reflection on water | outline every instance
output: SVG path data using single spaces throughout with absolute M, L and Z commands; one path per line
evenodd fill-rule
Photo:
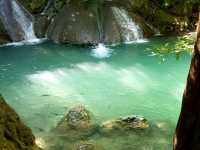
M 170 150 L 171 146 L 172 136 L 180 108 L 180 103 L 187 75 L 190 59 L 190 55 L 184 54 L 178 62 L 173 55 L 168 56 L 166 62 L 160 63 L 156 56 L 147 56 L 150 54 L 144 51 L 149 46 L 160 44 L 174 39 L 163 38 L 150 40 L 148 43 L 116 46 L 109 50 L 109 55 L 106 51 L 101 51 L 104 56 L 109 56 L 107 59 L 99 59 L 90 55 L 93 48 L 80 48 L 71 46 L 57 45 L 50 43 L 45 43 L 38 45 L 27 45 L 16 47 L 9 46 L 0 48 L 0 92 L 7 100 L 10 105 L 16 109 L 23 119 L 33 130 L 36 136 L 36 141 L 41 147 L 50 148 L 53 150 L 72 149 L 75 145 L 81 141 L 85 141 L 99 145 L 103 147 L 107 150 L 129 150 L 133 149 L 140 150 Z M 109 134 L 103 134 L 97 130 L 91 135 L 77 139 L 71 138 L 75 135 L 68 135 L 69 139 L 53 134 L 52 131 L 70 108 L 78 105 L 84 105 L 88 110 L 92 112 L 92 118 L 98 125 L 104 121 L 134 114 L 145 116 L 150 121 L 150 128 L 142 131 L 120 132 L 116 131 Z

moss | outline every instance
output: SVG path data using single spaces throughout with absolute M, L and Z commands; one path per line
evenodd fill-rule
M 19 0 L 20 3 L 30 12 L 34 14 L 41 13 L 45 7 L 48 1 L 49 0 Z
M 47 0 L 32 0 L 30 4 L 31 11 L 36 12 L 38 12 L 43 11 L 41 10 L 45 7 L 46 3 Z
M 0 118 L 0 149 L 5 150 L 34 150 L 39 149 L 35 144 L 35 138 L 32 133 L 30 128 L 26 127 L 22 122 L 19 117 L 13 109 L 7 104 L 3 98 L 3 97 L 0 96 Z

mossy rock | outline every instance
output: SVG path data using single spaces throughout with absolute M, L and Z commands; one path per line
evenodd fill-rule
M 139 116 L 133 115 L 134 116 L 130 116 L 117 119 L 113 120 L 110 120 L 103 123 L 102 124 L 101 126 L 102 130 L 112 131 L 116 130 L 121 131 L 130 130 L 143 129 L 141 130 L 148 128 L 149 126 L 149 125 L 148 121 L 144 118 Z
M 35 138 L 33 134 L 32 133 L 31 129 L 24 125 L 20 118 L 17 114 L 5 101 L 1 95 L 0 98 L 0 141 L 0 149 L 3 150 L 39 150 L 35 143 Z
M 48 1 L 49 0 L 19 0 L 19 1 L 30 13 L 35 14 L 41 13 L 42 11 L 45 7 Z
M 77 139 L 81 139 L 89 136 L 93 134 L 98 130 L 98 126 L 91 120 L 91 113 L 83 106 L 78 106 L 69 110 L 65 117 L 59 122 L 57 126 L 53 131 L 58 135 L 61 137 L 71 140 Z

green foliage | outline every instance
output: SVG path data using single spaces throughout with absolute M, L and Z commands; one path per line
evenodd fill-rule
M 167 56 L 167 55 L 171 54 L 175 54 L 177 60 L 179 59 L 181 54 L 184 52 L 192 53 L 193 48 L 195 41 L 192 37 L 188 36 L 181 36 L 183 37 L 178 37 L 176 41 L 174 42 L 170 42 L 170 43 L 168 42 L 160 46 L 154 46 L 150 48 L 148 48 L 145 50 L 151 52 L 152 55 L 158 56 L 161 61 L 165 61 Z
M 30 3 L 30 7 L 32 11 L 38 11 L 39 9 L 39 11 L 43 8 L 45 7 L 47 1 L 45 0 L 32 0 Z

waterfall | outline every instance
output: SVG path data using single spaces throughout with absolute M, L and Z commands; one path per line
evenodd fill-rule
M 121 28 L 121 31 L 123 39 L 124 42 L 128 43 L 141 40 L 142 38 L 143 40 L 143 31 L 141 29 L 133 20 L 129 15 L 127 11 L 125 9 L 116 7 L 112 7 L 112 10 L 114 15 L 116 19 L 116 20 Z
M 36 39 L 36 38 L 33 27 L 33 23 L 30 17 L 29 19 L 24 12 L 24 11 L 18 4 L 15 0 L 12 0 L 13 12 L 14 17 L 17 18 L 16 20 L 21 27 L 22 31 L 23 29 L 24 35 L 24 39 L 27 40 Z
M 33 27 L 33 18 L 32 16 L 18 1 L 14 0 L 0 0 L 0 18 L 6 29 L 8 33 L 13 41 L 25 41 L 36 40 L 37 38 L 35 35 Z

